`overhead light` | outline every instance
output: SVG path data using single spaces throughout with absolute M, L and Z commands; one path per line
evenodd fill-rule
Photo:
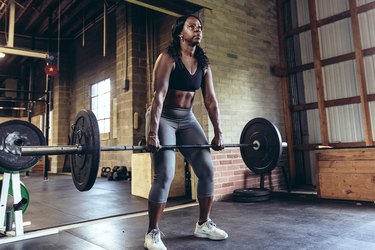
M 5 54 L 1 52 L 0 53 L 0 58 L 4 58 L 5 56 Z

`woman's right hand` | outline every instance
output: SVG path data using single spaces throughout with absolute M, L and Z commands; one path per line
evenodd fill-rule
M 146 147 L 148 152 L 154 153 L 158 151 L 159 151 L 160 147 L 160 143 L 159 139 L 157 135 L 153 133 L 149 133 L 147 139 Z

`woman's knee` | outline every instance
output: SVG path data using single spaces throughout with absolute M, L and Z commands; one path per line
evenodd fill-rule
M 198 158 L 201 160 L 197 160 L 192 163 L 193 168 L 195 173 L 199 179 L 205 179 L 211 181 L 213 180 L 214 176 L 213 161 L 212 163 L 211 155 L 203 155 L 205 156 Z
M 154 176 L 154 182 L 157 183 L 164 188 L 169 187 L 171 184 L 173 180 L 173 176 L 166 174 L 159 174 Z

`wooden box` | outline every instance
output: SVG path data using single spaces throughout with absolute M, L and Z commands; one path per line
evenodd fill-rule
M 364 147 L 362 148 L 338 149 L 332 149 L 316 150 L 317 167 L 317 188 L 318 196 L 322 198 L 327 198 L 362 201 L 375 201 L 375 147 Z
M 151 186 L 153 179 L 154 173 L 151 161 L 151 157 L 150 153 L 133 153 L 132 156 L 132 172 L 131 191 L 132 195 L 134 195 L 145 198 L 147 199 Z M 176 159 L 175 176 L 170 188 L 169 197 L 177 197 L 185 195 L 185 172 L 184 157 L 180 153 L 176 153 Z

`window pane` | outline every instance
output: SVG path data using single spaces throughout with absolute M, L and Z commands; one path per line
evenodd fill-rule
M 103 105 L 99 105 L 98 108 L 98 119 L 104 119 L 105 118 L 104 115 L 104 106 Z
M 106 118 L 110 118 L 110 94 L 109 92 L 107 93 L 103 96 L 104 110 L 104 117 Z
M 105 133 L 110 132 L 110 111 L 111 105 L 110 107 L 111 101 L 110 96 L 110 80 L 109 78 L 97 83 L 92 85 L 91 88 L 91 108 L 93 112 L 96 116 L 98 122 L 100 133 Z
M 91 97 L 97 96 L 98 94 L 98 84 L 94 84 L 93 86 L 92 84 L 91 91 Z
M 104 120 L 98 120 L 99 129 L 100 133 L 104 133 L 105 132 L 104 129 Z
M 104 126 L 105 132 L 109 132 L 110 130 L 110 119 L 106 119 L 104 120 L 105 124 Z
M 104 82 L 104 86 L 105 92 L 110 92 L 110 79 L 106 79 Z
M 98 97 L 93 97 L 91 103 L 91 108 L 93 112 L 94 110 L 94 114 L 96 110 L 97 112 L 98 104 Z
M 107 81 L 102 81 L 99 83 L 98 92 L 99 95 L 109 91 L 109 86 L 108 88 L 107 84 L 108 86 Z

